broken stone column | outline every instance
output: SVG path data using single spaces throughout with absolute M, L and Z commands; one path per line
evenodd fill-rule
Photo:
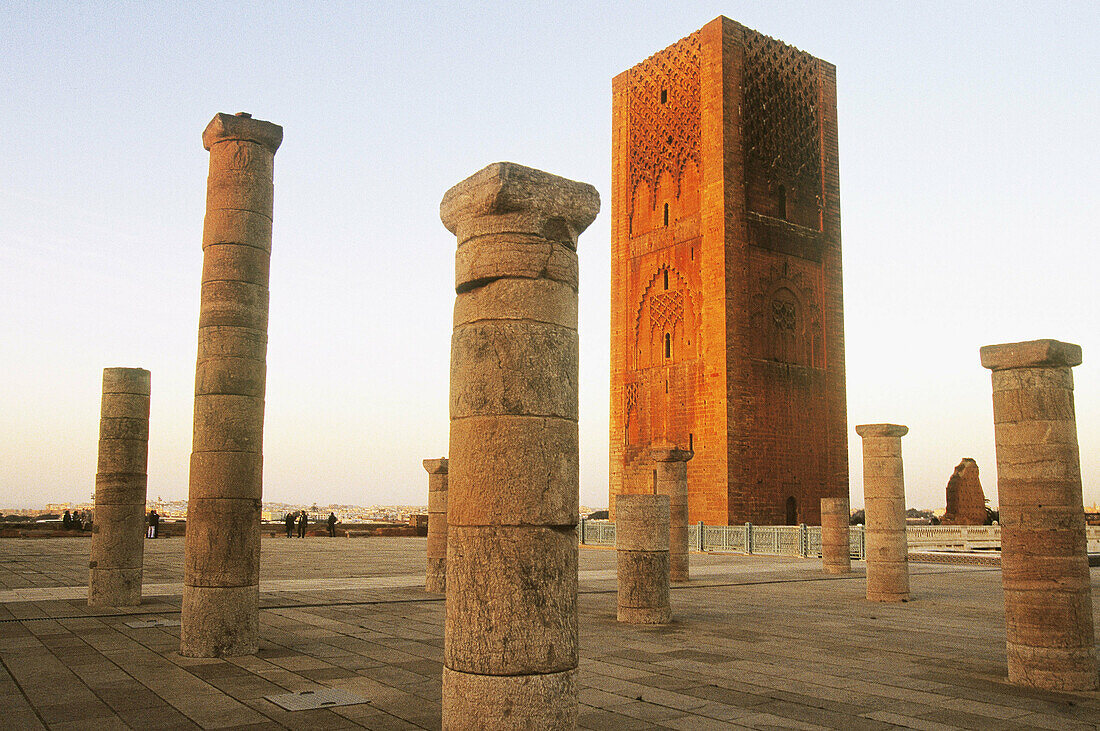
M 621 494 L 617 497 L 616 534 L 618 594 L 617 620 L 621 622 L 636 624 L 666 624 L 671 621 L 670 594 L 670 499 L 668 495 Z
M 689 580 L 689 555 L 688 551 L 689 537 L 688 526 L 689 520 L 687 478 L 687 463 L 693 456 L 693 452 L 673 447 L 652 449 L 651 455 L 656 467 L 656 493 L 662 495 L 667 495 L 670 500 L 670 530 L 669 545 L 671 568 L 671 580 L 680 582 Z
M 980 482 L 978 464 L 971 458 L 963 458 L 955 468 L 946 488 L 946 509 L 942 521 L 942 525 L 983 525 L 986 521 L 985 495 Z
M 577 712 L 577 524 L 579 511 L 577 282 L 577 236 L 592 222 L 600 207 L 594 187 L 512 163 L 494 163 L 447 191 L 441 204 L 441 220 L 457 236 L 456 291 L 451 357 L 446 626 L 442 708 L 444 729 L 574 728 Z
M 855 427 L 857 434 L 863 438 L 863 452 L 867 581 L 867 599 L 873 601 L 888 602 L 909 601 L 909 584 L 905 511 L 905 500 L 901 438 L 909 431 L 907 426 L 891 424 L 867 424 Z
M 427 566 L 425 587 L 426 591 L 436 593 L 445 593 L 446 589 L 447 508 L 448 473 L 448 460 L 444 458 L 423 460 L 423 465 L 429 476 L 428 511 Z
M 1002 574 L 1007 632 L 1008 675 L 1010 682 L 1051 690 L 1088 691 L 1098 687 L 1093 614 L 1071 368 L 1082 363 L 1081 346 L 1050 339 L 981 347 L 981 364 L 992 371 L 992 382 L 1002 550 Z
M 849 526 L 850 520 L 849 497 L 821 498 L 821 548 L 824 573 L 833 574 L 849 573 L 851 571 Z
M 146 520 L 145 516 L 151 375 L 148 370 L 137 368 L 105 368 L 103 372 L 98 464 L 95 480 L 95 508 L 90 550 L 88 606 L 135 606 L 141 603 L 142 568 Z
M 217 114 L 203 133 L 203 145 L 210 153 L 206 216 L 203 235 L 203 263 L 195 389 L 193 448 L 191 457 L 182 608 L 181 653 L 186 656 L 209 657 L 251 654 L 257 649 L 262 456 L 273 188 L 273 159 L 282 139 L 282 127 L 244 115 Z

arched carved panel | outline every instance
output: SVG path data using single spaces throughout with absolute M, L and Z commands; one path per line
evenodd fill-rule
M 782 266 L 776 264 L 759 281 L 751 303 L 750 325 L 755 334 L 756 356 L 762 359 L 797 365 L 825 368 L 822 315 L 813 284 L 800 271 L 791 269 L 785 260 Z
M 636 310 L 632 344 L 635 356 L 634 368 L 638 370 L 667 365 L 695 358 L 698 344 L 695 332 L 698 327 L 695 308 L 695 296 L 682 274 L 672 267 L 662 265 L 651 277 L 641 296 Z
M 677 198 L 684 169 L 689 162 L 699 165 L 700 133 L 700 49 L 699 34 L 695 33 L 647 59 L 633 69 L 628 111 L 629 117 L 629 175 L 632 206 L 630 215 L 633 220 L 635 202 L 640 198 L 655 206 L 658 181 L 666 173 L 675 184 Z

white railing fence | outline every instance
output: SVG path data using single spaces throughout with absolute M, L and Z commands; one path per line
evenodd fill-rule
M 748 523 L 737 526 L 710 526 L 699 523 L 689 526 L 689 549 L 715 552 L 812 557 L 821 557 L 821 529 L 817 526 L 755 526 Z M 906 528 L 909 549 L 952 550 L 1000 549 L 1000 526 L 910 526 Z M 581 544 L 615 546 L 615 524 L 610 522 L 582 520 L 578 530 Z M 861 560 L 865 558 L 865 538 L 863 526 L 850 526 L 851 557 Z M 1100 552 L 1100 526 L 1086 526 L 1089 552 Z

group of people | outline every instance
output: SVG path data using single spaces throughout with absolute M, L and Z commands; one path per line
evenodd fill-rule
M 67 509 L 62 516 L 62 526 L 64 530 L 84 530 L 86 524 L 91 524 L 91 516 L 88 511 L 80 510 L 75 510 L 71 512 Z
M 288 539 L 294 536 L 296 526 L 297 537 L 301 538 L 305 538 L 308 521 L 308 514 L 304 509 L 296 513 L 292 512 L 288 513 L 285 518 L 286 535 Z M 337 523 L 337 519 L 331 511 L 326 521 L 330 538 L 336 536 L 335 529 Z

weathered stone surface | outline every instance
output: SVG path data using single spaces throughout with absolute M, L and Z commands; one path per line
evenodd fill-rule
M 483 286 L 475 288 L 456 300 L 453 321 L 455 327 L 483 320 L 525 320 L 544 323 L 569 329 L 576 330 L 578 321 L 577 298 L 572 295 L 567 284 L 547 279 L 538 279 L 530 281 L 518 281 L 512 278 L 505 278 L 489 282 Z
M 192 495 L 188 503 L 188 518 L 185 539 L 185 583 L 190 586 L 231 587 L 258 585 L 259 574 L 261 501 L 218 497 L 201 497 Z
M 233 326 L 266 332 L 268 321 L 269 294 L 267 286 L 248 282 L 215 280 L 203 282 L 201 286 L 201 305 L 199 323 L 200 328 L 215 326 Z
M 479 237 L 468 241 L 459 248 L 456 254 L 456 290 L 460 292 L 503 278 L 543 279 L 565 284 L 575 291 L 578 287 L 578 261 L 576 251 L 569 245 L 537 237 L 526 237 L 504 234 Z
M 262 448 L 264 401 L 258 397 L 229 394 L 197 394 L 195 402 L 193 448 L 194 452 L 240 451 L 260 453 Z M 213 495 L 202 495 L 209 498 Z
M 971 458 L 964 458 L 955 468 L 946 488 L 946 510 L 942 520 L 943 525 L 983 525 L 986 519 L 985 496 L 980 482 L 978 464 Z
M 1077 366 L 1083 362 L 1081 346 L 1050 339 L 1042 339 L 1030 341 L 984 346 L 979 349 L 982 367 L 996 371 L 1008 369 L 1043 368 L 1065 368 Z
M 850 514 L 849 499 L 845 497 L 821 498 L 821 540 L 823 569 L 825 573 L 834 574 L 849 573 L 851 569 L 850 546 Z
M 982 347 L 981 365 L 992 370 L 994 418 L 999 492 L 1008 671 L 1010 682 L 1052 690 L 1089 691 L 1098 687 L 1095 633 L 1083 511 L 1079 453 L 1076 435 L 1071 367 L 1082 363 L 1081 347 L 1052 340 L 1034 341 Z
M 181 654 L 188 657 L 218 657 L 254 654 L 257 648 L 259 595 L 258 586 L 228 587 L 209 587 L 184 585 L 181 609 Z
M 237 244 L 259 248 L 270 252 L 272 228 L 272 219 L 265 215 L 251 211 L 231 209 L 214 209 L 207 211 L 204 222 L 203 239 L 203 247 L 226 243 Z
M 579 491 L 558 489 L 560 485 L 579 484 L 579 440 L 577 422 L 554 418 L 486 416 L 452 419 L 450 431 L 450 461 L 452 466 L 448 482 L 448 525 L 575 525 L 579 518 Z
M 669 531 L 665 530 L 670 521 L 670 503 L 668 495 L 618 495 L 617 500 L 616 525 L 616 548 L 620 550 L 643 551 L 668 551 L 670 543 Z
M 492 232 L 530 234 L 570 244 L 575 248 L 577 238 L 595 218 L 600 208 L 599 194 L 593 186 L 559 177 L 542 171 L 508 162 L 500 162 L 489 165 L 452 188 L 445 194 L 440 207 L 440 215 L 445 227 L 457 236 L 460 245 L 474 235 L 485 235 Z
M 149 399 L 151 380 L 149 371 L 136 368 L 105 368 L 103 374 L 98 458 L 97 465 L 94 519 L 90 549 L 88 602 L 90 606 L 131 606 L 140 604 L 145 525 L 149 424 Z
M 92 533 L 92 540 L 89 553 L 90 559 L 89 568 L 121 569 L 138 569 L 142 568 L 146 521 L 144 511 L 145 501 L 129 504 L 96 504 Z
M 443 718 L 444 728 L 553 727 L 575 724 L 577 648 L 577 535 L 579 488 L 577 429 L 576 239 L 598 211 L 598 195 L 593 187 L 510 163 L 496 163 L 447 191 L 440 207 L 442 222 L 457 235 L 455 328 L 452 340 L 448 495 L 447 598 Z M 467 689 L 468 673 L 512 677 L 491 680 L 485 699 L 477 688 Z M 558 673 L 569 673 L 569 683 L 553 685 L 555 693 L 531 692 Z
M 500 321 L 480 321 L 456 328 L 452 338 L 451 355 L 452 381 L 450 411 L 452 419 L 497 414 L 558 417 L 575 421 L 578 415 L 576 398 L 579 349 L 577 331 L 559 326 L 527 321 L 504 320 Z
M 617 564 L 619 621 L 631 621 L 623 618 L 622 609 L 648 610 L 648 613 L 636 612 L 631 616 L 648 616 L 646 623 L 666 623 L 671 620 L 669 575 L 670 569 L 669 555 L 667 551 L 635 551 L 619 549 L 617 553 Z
M 147 475 L 140 473 L 124 473 L 113 472 L 97 474 L 95 480 L 95 504 L 98 511 L 99 506 L 114 505 L 136 505 L 144 507 L 147 491 Z
M 204 249 L 202 276 L 202 282 L 225 281 L 233 281 L 266 284 L 269 278 L 270 260 L 270 253 L 262 248 L 232 243 L 208 244 Z
M 148 369 L 113 367 L 104 369 L 102 383 L 102 394 L 130 394 L 148 397 L 151 392 L 151 375 Z
M 692 451 L 668 446 L 651 449 L 651 456 L 656 466 L 657 478 L 656 488 L 658 494 L 667 495 L 670 500 L 670 534 L 669 545 L 671 572 L 671 580 L 679 582 L 688 581 L 690 577 L 688 546 L 689 542 L 688 526 L 689 518 L 687 463 L 694 456 Z
M 867 600 L 888 602 L 909 600 L 909 585 L 905 523 L 905 499 L 901 443 L 901 437 L 908 433 L 908 427 L 894 424 L 870 424 L 856 426 L 856 431 L 863 439 L 864 494 L 865 498 L 867 568 Z
M 190 461 L 190 479 L 193 484 L 201 486 L 202 494 L 195 497 L 217 497 L 235 499 L 260 500 L 262 496 L 262 480 L 263 458 L 260 452 L 193 452 Z
M 577 540 L 575 530 L 549 527 L 476 527 L 449 525 L 448 532 L 446 645 L 445 661 L 448 668 L 465 672 L 499 675 L 558 672 L 577 666 Z
M 423 460 L 423 466 L 429 475 L 428 496 L 428 515 L 427 560 L 425 590 L 434 593 L 446 593 L 446 565 L 448 522 L 449 461 L 445 458 Z
M 206 217 L 203 235 L 203 263 L 195 389 L 194 429 L 185 551 L 185 582 L 180 649 L 184 655 L 206 657 L 255 653 L 258 622 L 259 515 L 262 492 L 262 452 L 269 296 L 268 290 L 273 190 L 273 157 L 282 140 L 282 127 L 242 114 L 217 114 L 203 133 L 203 146 L 210 151 Z
M 449 731 L 505 731 L 514 729 L 565 730 L 576 728 L 578 688 L 576 669 L 556 673 L 509 676 L 484 675 L 460 672 L 445 667 L 443 673 L 443 728 Z
M 137 606 L 141 605 L 142 568 L 108 568 L 90 567 L 88 605 L 94 607 L 114 607 Z

